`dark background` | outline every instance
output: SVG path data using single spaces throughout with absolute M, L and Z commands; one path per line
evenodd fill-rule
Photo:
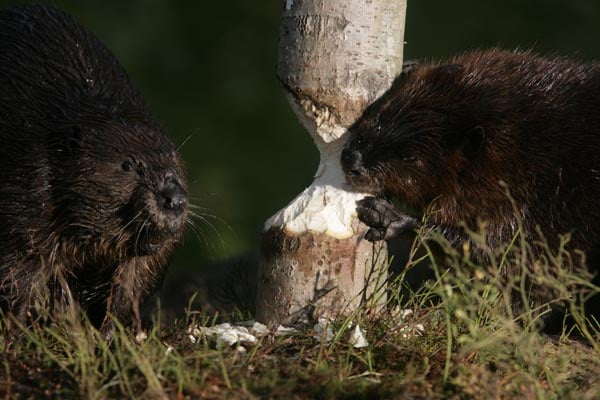
M 199 268 L 208 262 L 228 257 L 257 247 L 263 221 L 284 206 L 311 181 L 318 162 L 317 151 L 289 108 L 279 88 L 275 75 L 280 13 L 283 0 L 174 1 L 160 0 L 55 0 L 48 3 L 68 11 L 99 36 L 118 57 L 146 98 L 158 119 L 164 123 L 177 145 L 185 142 L 181 150 L 186 162 L 192 202 L 219 218 L 204 216 L 210 225 L 197 220 L 198 234 L 189 231 L 185 244 L 175 257 L 174 268 Z M 478 0 L 451 1 L 445 0 L 408 0 L 405 58 L 438 58 L 475 48 L 485 48 L 497 45 L 506 48 L 533 48 L 544 53 L 555 53 L 591 60 L 600 56 L 600 2 L 592 0 L 520 0 L 485 2 Z M 0 0 L 1 6 L 31 2 Z

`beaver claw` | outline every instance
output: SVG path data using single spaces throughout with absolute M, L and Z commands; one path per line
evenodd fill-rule
M 399 212 L 392 203 L 382 197 L 367 197 L 357 202 L 357 211 L 359 220 L 366 224 L 370 228 L 365 235 L 365 239 L 371 242 L 395 238 L 413 229 L 419 225 L 419 221 L 413 217 Z

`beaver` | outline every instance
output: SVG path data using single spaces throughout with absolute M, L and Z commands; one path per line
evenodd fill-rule
M 103 328 L 111 324 L 109 314 L 123 321 L 139 322 L 139 306 L 159 285 L 171 254 L 181 239 L 187 218 L 188 201 L 183 164 L 176 148 L 161 125 L 154 119 L 141 95 L 115 57 L 97 37 L 64 12 L 49 6 L 25 6 L 0 10 L 0 181 L 0 307 L 3 313 L 29 324 L 45 310 L 50 317 L 72 309 L 82 309 L 94 326 Z
M 526 241 L 537 242 L 542 238 L 553 249 L 558 247 L 560 235 L 571 234 L 570 249 L 580 249 L 585 253 L 588 267 L 598 285 L 600 237 L 600 96 L 600 64 L 582 63 L 568 58 L 539 56 L 531 51 L 512 51 L 492 49 L 459 55 L 446 62 L 414 64 L 394 81 L 390 89 L 371 105 L 350 129 L 348 141 L 340 157 L 347 182 L 357 189 L 375 194 L 360 201 L 357 206 L 358 217 L 371 228 L 365 237 L 372 241 L 394 238 L 421 225 L 421 215 L 433 209 L 426 223 L 459 249 L 471 239 L 467 231 L 478 231 L 479 222 L 486 221 L 486 245 L 493 250 L 511 241 L 520 228 Z M 473 258 L 485 259 L 484 251 L 473 248 Z M 392 203 L 393 199 L 412 212 L 401 211 Z M 543 246 L 534 247 L 533 252 L 539 255 Z

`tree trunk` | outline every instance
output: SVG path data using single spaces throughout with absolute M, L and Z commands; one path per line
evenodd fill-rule
M 346 184 L 340 162 L 340 155 L 344 145 L 346 130 L 361 114 L 367 106 L 383 93 L 401 71 L 406 1 L 400 0 L 284 0 L 277 74 L 292 108 L 312 137 L 321 154 L 320 164 L 314 182 L 286 207 L 267 221 L 262 239 L 257 302 L 257 320 L 272 324 L 291 324 L 310 321 L 320 317 L 333 317 L 354 312 L 361 306 L 375 311 L 385 300 L 387 253 L 383 242 L 373 244 L 362 239 L 366 228 L 356 219 L 355 202 L 368 194 L 355 192 Z

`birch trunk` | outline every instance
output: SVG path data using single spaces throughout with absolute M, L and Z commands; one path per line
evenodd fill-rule
M 257 301 L 257 319 L 268 324 L 292 324 L 314 320 L 320 317 L 333 318 L 356 311 L 360 307 L 376 311 L 385 301 L 387 255 L 384 242 L 373 244 L 362 239 L 367 228 L 356 219 L 355 202 L 368 194 L 355 192 L 346 184 L 340 162 L 340 155 L 344 145 L 347 128 L 359 117 L 365 108 L 385 91 L 401 71 L 406 0 L 284 0 L 277 74 L 292 108 L 313 139 L 320 152 L 320 163 L 313 183 L 286 207 L 266 221 L 262 239 Z

